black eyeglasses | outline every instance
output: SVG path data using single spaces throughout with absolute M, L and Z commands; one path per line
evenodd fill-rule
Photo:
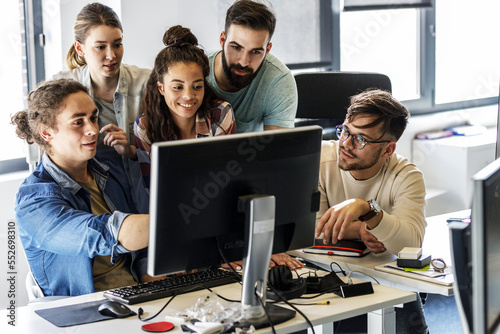
M 350 136 L 351 138 L 352 144 L 356 149 L 360 150 L 364 148 L 367 144 L 378 143 L 385 143 L 392 142 L 387 140 L 385 141 L 367 141 L 363 136 L 359 135 L 352 135 L 343 125 L 339 125 L 337 126 L 336 127 L 336 134 L 340 141 L 345 142 Z

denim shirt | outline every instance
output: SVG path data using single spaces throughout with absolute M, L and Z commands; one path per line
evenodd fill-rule
M 72 179 L 52 162 L 45 153 L 41 162 L 33 172 L 21 185 L 17 194 L 15 208 L 20 238 L 33 275 L 46 296 L 59 295 L 80 295 L 94 292 L 93 276 L 92 272 L 93 258 L 97 255 L 111 255 L 113 261 L 117 260 L 121 255 L 128 252 L 117 240 L 119 230 L 125 218 L 136 211 L 129 192 L 124 191 L 122 186 L 124 176 L 113 172 L 113 167 L 102 164 L 95 159 L 89 160 L 89 166 L 95 177 L 96 182 L 112 214 L 93 215 L 91 208 L 91 200 L 89 191 Z M 145 250 L 132 253 L 132 262 L 130 270 L 136 281 L 145 273 L 146 263 Z
M 122 64 L 120 65 L 119 80 L 114 96 L 113 105 L 118 126 L 128 134 L 129 144 L 134 145 L 134 123 L 136 119 L 140 114 L 140 104 L 142 100 L 142 96 L 147 84 L 151 70 L 131 65 Z M 135 160 L 128 159 L 122 157 L 123 169 L 128 177 L 128 182 L 130 186 L 134 202 L 140 213 L 149 213 L 149 208 L 148 195 L 143 185 L 139 162 Z M 94 99 L 94 95 L 89 68 L 85 65 L 70 71 L 61 71 L 52 78 L 55 79 L 64 78 L 77 80 L 89 89 L 90 96 Z M 110 166 L 114 161 L 106 159 L 107 155 L 101 147 L 98 148 L 97 157 L 100 161 L 107 161 Z

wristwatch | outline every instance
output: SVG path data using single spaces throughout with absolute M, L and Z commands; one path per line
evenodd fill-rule
M 433 258 L 430 263 L 433 268 L 436 272 L 444 272 L 447 267 L 446 263 L 445 262 L 442 258 Z
M 372 199 L 368 201 L 368 202 L 370 206 L 370 210 L 367 214 L 363 215 L 358 218 L 360 221 L 364 222 L 371 219 L 372 218 L 377 215 L 381 212 L 381 209 L 379 205 L 375 200 Z

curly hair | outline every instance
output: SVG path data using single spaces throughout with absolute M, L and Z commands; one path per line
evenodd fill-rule
M 28 105 L 27 109 L 18 112 L 11 117 L 11 124 L 16 125 L 16 132 L 17 136 L 24 140 L 29 144 L 35 143 L 39 144 L 44 151 L 50 152 L 50 145 L 40 135 L 38 127 L 41 123 L 51 128 L 56 130 L 56 118 L 62 110 L 61 108 L 65 100 L 70 94 L 77 93 L 81 91 L 88 94 L 88 89 L 79 82 L 71 79 L 59 79 L 44 82 L 39 85 L 35 90 L 29 93 L 28 98 Z
M 163 42 L 165 46 L 159 53 L 155 60 L 154 67 L 148 80 L 145 92 L 141 106 L 141 112 L 144 116 L 145 122 L 145 131 L 147 136 L 151 143 L 170 140 L 177 129 L 165 100 L 158 90 L 157 86 L 157 82 L 163 82 L 163 78 L 168 72 L 171 67 L 180 62 L 187 64 L 192 63 L 198 64 L 202 70 L 204 78 L 208 76 L 210 70 L 208 58 L 203 50 L 198 47 L 198 40 L 188 28 L 177 25 L 168 29 L 163 36 Z M 204 89 L 205 91 L 202 103 L 196 113 L 201 117 L 207 117 L 209 109 L 216 103 L 220 101 L 210 88 L 204 79 Z

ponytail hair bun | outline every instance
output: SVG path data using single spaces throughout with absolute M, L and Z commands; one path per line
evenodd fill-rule
M 163 42 L 166 47 L 176 47 L 191 46 L 198 47 L 198 41 L 196 37 L 189 28 L 184 27 L 177 25 L 169 28 L 164 34 L 163 38 Z

